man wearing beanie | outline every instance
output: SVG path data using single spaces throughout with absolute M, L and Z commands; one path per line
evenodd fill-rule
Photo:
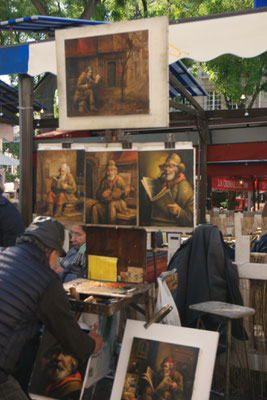
M 65 254 L 62 247 L 64 240 L 64 227 L 60 222 L 49 217 L 40 216 L 35 219 L 18 239 L 16 245 L 8 248 L 0 248 L 0 391 L 0 400 L 24 400 L 28 398 L 12 375 L 19 359 L 24 345 L 36 336 L 43 324 L 63 347 L 67 351 L 81 362 L 85 362 L 91 354 L 99 351 L 102 344 L 102 336 L 96 335 L 96 328 L 92 329 L 89 336 L 82 331 L 72 315 L 67 297 L 62 286 L 61 282 L 53 268 L 58 262 L 58 257 Z

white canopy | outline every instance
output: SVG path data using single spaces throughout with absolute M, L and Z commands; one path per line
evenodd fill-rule
M 193 21 L 180 20 L 177 24 L 169 26 L 169 64 L 183 58 L 190 58 L 201 62 L 208 61 L 224 54 L 231 54 L 245 58 L 252 58 L 266 51 L 267 49 L 267 6 L 266 8 L 250 10 L 245 13 L 236 13 L 231 15 L 221 14 L 199 18 Z
M 0 151 L 0 166 L 18 166 L 19 164 L 19 160 L 15 159 L 11 157 L 6 156 L 2 153 Z

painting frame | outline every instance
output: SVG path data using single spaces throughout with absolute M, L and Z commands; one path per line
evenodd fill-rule
M 148 146 L 140 150 L 138 160 L 139 182 L 139 226 L 154 230 L 160 229 L 170 231 L 189 232 L 193 230 L 196 224 L 196 199 L 195 150 L 191 142 L 176 142 L 174 148 L 167 148 L 162 145 Z M 176 204 L 179 206 L 176 215 L 172 207 Z M 175 167 L 170 170 L 170 165 Z M 168 171 L 164 168 L 168 165 Z
M 128 320 L 126 324 L 118 363 L 110 400 L 116 400 L 121 399 L 133 340 L 135 337 L 186 346 L 197 347 L 199 351 L 191 400 L 199 400 L 197 399 L 207 400 L 209 399 L 213 373 L 219 336 L 218 332 L 207 331 L 161 324 L 152 324 L 146 329 L 143 321 Z
M 43 149 L 38 149 L 37 154 L 36 185 L 36 215 L 46 215 L 56 219 L 62 222 L 83 223 L 85 215 L 85 173 L 84 169 L 85 155 L 85 150 L 80 148 L 78 149 L 59 149 L 51 147 Z
M 138 216 L 139 212 L 138 197 L 138 150 L 109 149 L 103 149 L 96 151 L 86 151 L 85 156 L 85 220 L 87 225 L 114 226 L 125 226 L 132 227 L 138 225 Z M 106 198 L 102 196 L 107 188 L 111 193 Z M 112 169 L 115 172 L 114 177 L 111 181 Z
M 108 24 L 102 24 L 78 28 L 61 30 L 56 31 L 57 78 L 58 82 L 59 112 L 59 128 L 65 130 L 89 129 L 109 129 L 141 128 L 156 127 L 167 127 L 169 124 L 169 109 L 168 44 L 168 17 L 156 17 L 146 19 Z M 95 113 L 82 114 L 81 116 L 68 116 L 68 109 L 67 88 L 70 83 L 70 79 L 67 79 L 66 65 L 67 65 L 65 45 L 68 40 L 93 38 L 97 39 L 102 36 L 109 35 L 115 35 L 137 33 L 144 30 L 148 30 L 148 58 L 149 112 L 142 114 L 131 113 L 124 115 L 101 115 L 101 109 Z M 89 58 L 90 53 L 88 49 L 82 55 Z M 139 89 L 139 94 L 143 91 Z M 122 77 L 119 82 L 123 81 Z

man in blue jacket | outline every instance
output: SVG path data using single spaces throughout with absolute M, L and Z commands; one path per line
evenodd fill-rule
M 72 315 L 67 297 L 62 286 L 61 282 L 53 268 L 58 262 L 58 257 L 65 253 L 62 247 L 64 239 L 64 226 L 59 222 L 49 217 L 39 216 L 33 221 L 23 234 L 18 237 L 16 246 L 5 248 L 0 248 L 0 400 L 24 400 L 28 398 L 12 375 L 15 369 L 24 345 L 36 335 L 40 329 L 41 325 L 45 326 L 67 352 L 75 357 L 81 362 L 85 362 L 91 354 L 99 351 L 102 345 L 103 337 L 96 334 L 96 328 L 91 330 L 90 335 L 82 331 Z

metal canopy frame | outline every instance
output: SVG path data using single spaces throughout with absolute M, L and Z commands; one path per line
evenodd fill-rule
M 49 34 L 54 33 L 58 29 L 62 29 L 81 26 L 103 24 L 104 22 L 76 19 L 65 18 L 45 16 L 40 16 L 36 15 L 33 16 L 4 21 L 0 22 L 0 30 L 7 31 L 13 30 L 19 32 L 29 32 Z
M 19 112 L 19 94 L 18 90 L 4 82 L 0 79 L 0 121 L 8 124 L 15 125 L 19 123 L 19 120 L 17 116 Z M 39 103 L 39 102 L 35 101 L 33 103 L 33 111 L 40 111 L 47 108 Z

